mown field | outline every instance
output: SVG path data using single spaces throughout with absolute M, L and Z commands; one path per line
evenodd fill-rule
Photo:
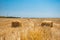
M 0 18 L 0 40 L 60 40 L 60 18 Z M 44 21 L 45 20 L 54 22 L 53 23 L 53 27 L 49 27 L 45 26 L 47 27 L 42 27 L 41 25 L 42 21 Z M 20 23 L 20 26 L 14 27 L 12 27 L 12 22 L 14 22 L 17 21 Z

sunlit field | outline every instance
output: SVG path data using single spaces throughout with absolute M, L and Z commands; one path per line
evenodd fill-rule
M 60 40 L 60 18 L 0 18 L 0 40 Z M 41 25 L 44 20 L 48 21 L 52 21 L 53 22 L 52 26 L 53 25 L 51 28 L 48 24 L 50 23 L 48 22 L 49 23 L 42 25 L 44 26 Z

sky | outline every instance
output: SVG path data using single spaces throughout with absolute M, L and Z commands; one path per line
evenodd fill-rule
M 32 17 L 43 18 L 47 17 L 45 18 L 57 18 L 55 17 L 60 18 L 60 0 L 0 0 L 0 16 L 8 16 L 21 17 Z

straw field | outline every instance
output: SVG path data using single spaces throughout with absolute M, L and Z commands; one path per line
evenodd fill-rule
M 60 18 L 0 18 L 0 40 L 60 40 Z M 43 22 L 45 19 L 46 21 L 51 21 L 51 22 Z M 53 22 L 53 24 L 52 25 L 54 25 L 51 27 L 51 22 Z M 41 24 L 43 24 L 41 25 Z M 43 26 L 42 26 L 43 25 Z

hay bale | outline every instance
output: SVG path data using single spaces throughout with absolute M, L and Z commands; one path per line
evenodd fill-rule
M 12 22 L 12 27 L 17 27 L 22 26 L 20 22 L 16 21 L 14 22 Z
M 51 21 L 43 21 L 41 24 L 41 26 L 46 26 L 53 27 L 53 22 Z

